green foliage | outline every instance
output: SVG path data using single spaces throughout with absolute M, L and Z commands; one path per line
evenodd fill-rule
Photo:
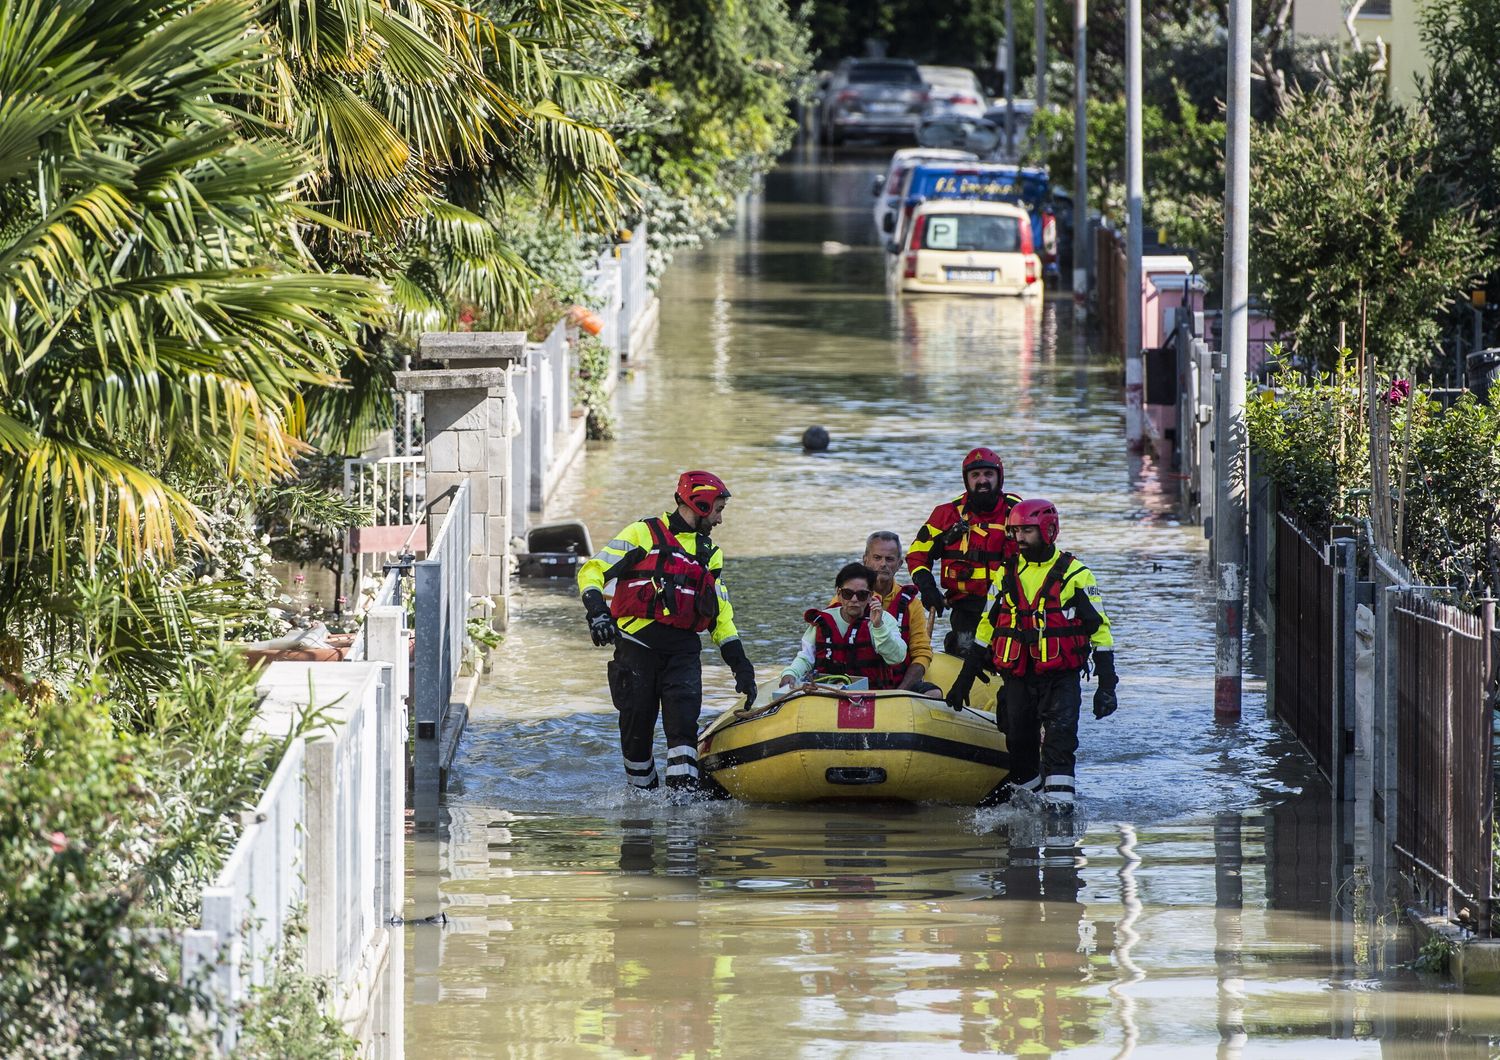
M 796 128 L 788 110 L 810 66 L 805 29 L 789 14 L 785 0 L 646 0 L 644 15 L 650 38 L 642 44 L 632 84 L 645 100 L 649 117 L 645 125 L 623 135 L 622 143 L 633 169 L 648 185 L 644 212 L 655 243 L 668 247 L 688 244 L 728 223 L 736 196 L 750 190 L 790 142 Z
M 220 649 L 188 660 L 165 690 L 145 705 L 114 699 L 97 678 L 53 696 L 36 688 L 28 698 L 0 695 L 0 965 L 0 1055 L 199 1056 L 206 1048 L 197 1031 L 203 998 L 181 983 L 176 942 L 162 927 L 181 927 L 195 918 L 201 889 L 218 872 L 240 831 L 240 814 L 253 807 L 287 743 L 257 734 L 256 677 L 235 654 Z
M 614 437 L 614 423 L 605 386 L 611 359 L 609 349 L 595 337 L 582 333 L 576 346 L 577 370 L 573 380 L 573 401 L 585 408 L 587 417 L 586 433 L 589 440 L 608 440 Z
M 1418 390 L 1391 408 L 1389 436 L 1379 441 L 1390 452 L 1390 510 L 1401 513 L 1400 555 L 1416 577 L 1426 584 L 1445 585 L 1475 596 L 1492 595 L 1500 585 L 1500 406 L 1464 394 L 1448 409 Z M 1279 493 L 1282 506 L 1295 514 L 1311 533 L 1322 538 L 1333 523 L 1359 523 L 1370 516 L 1371 480 L 1368 396 L 1346 350 L 1331 374 L 1318 374 L 1310 383 L 1292 368 L 1284 368 L 1272 381 L 1273 388 L 1246 402 L 1248 436 Z
M 310 975 L 302 968 L 302 943 L 305 936 L 305 924 L 298 917 L 288 929 L 271 982 L 255 989 L 241 1014 L 240 1036 L 235 1049 L 236 1060 L 350 1060 L 359 1055 L 359 1040 L 346 1032 L 338 1019 L 331 1012 L 330 984 L 327 979 Z
M 10 695 L 0 696 L 0 965 L 0 1052 L 5 1055 L 66 1056 L 193 1055 L 187 1019 L 199 999 L 179 984 L 172 945 L 148 935 L 129 936 L 149 924 L 132 869 L 138 864 L 150 813 L 147 771 L 139 759 L 140 741 L 115 731 L 95 689 L 84 688 L 58 700 L 30 705 Z
M 337 457 L 311 456 L 298 460 L 296 477 L 257 491 L 254 502 L 255 521 L 272 556 L 279 561 L 306 564 L 314 562 L 332 571 L 339 570 L 347 528 L 371 525 L 374 517 L 373 509 L 345 497 L 343 490 L 343 460 Z
M 1495 0 L 1461 0 L 1455 3 L 1425 4 L 1419 7 L 1425 53 L 1431 65 L 1420 92 L 1425 112 L 1431 117 L 1436 144 L 1431 161 L 1437 174 L 1461 189 L 1463 194 L 1490 223 L 1484 227 L 1492 259 L 1500 247 L 1493 219 L 1500 213 L 1500 121 L 1500 68 L 1494 60 L 1500 53 L 1500 3 Z
M 1412 966 L 1418 971 L 1439 974 L 1447 974 L 1451 967 L 1452 959 L 1457 952 L 1457 944 L 1447 936 L 1434 933 L 1424 941 Z
M 1358 62 L 1319 91 L 1295 94 L 1291 110 L 1276 125 L 1256 130 L 1253 146 L 1255 193 L 1251 196 L 1252 282 L 1282 330 L 1296 336 L 1297 354 L 1326 367 L 1341 324 L 1357 335 L 1364 319 L 1371 353 L 1388 369 L 1406 375 L 1426 364 L 1438 334 L 1437 318 L 1460 285 L 1488 269 L 1493 256 L 1472 209 L 1458 191 L 1433 171 L 1438 138 L 1427 116 L 1390 103 L 1364 63 Z
M 1266 474 L 1277 485 L 1281 506 L 1295 514 L 1306 530 L 1323 539 L 1333 523 L 1356 522 L 1367 517 L 1370 481 L 1368 424 L 1359 374 L 1354 360 L 1344 350 L 1331 373 L 1320 373 L 1309 383 L 1301 373 L 1286 365 L 1271 381 L 1271 388 L 1249 398 L 1244 408 L 1249 441 L 1257 451 Z M 1279 345 L 1268 348 L 1268 357 L 1280 359 L 1286 353 Z

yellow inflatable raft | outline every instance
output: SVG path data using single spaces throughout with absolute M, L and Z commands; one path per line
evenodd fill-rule
M 993 713 L 970 707 L 956 713 L 939 699 L 895 691 L 846 691 L 829 685 L 786 691 L 769 686 L 761 690 L 755 707 L 726 712 L 711 722 L 700 736 L 698 754 L 701 771 L 733 798 L 754 802 L 793 803 L 830 799 L 889 800 L 977 805 L 995 792 L 1008 774 L 1008 757 Z M 939 654 L 928 677 L 945 688 L 958 672 L 959 660 Z M 993 708 L 996 683 L 976 684 L 972 698 Z

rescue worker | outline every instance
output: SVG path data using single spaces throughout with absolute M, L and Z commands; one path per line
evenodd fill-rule
M 660 712 L 667 743 L 666 785 L 673 789 L 697 790 L 701 787 L 695 749 L 702 696 L 699 632 L 708 630 L 735 678 L 735 689 L 753 703 L 756 693 L 755 675 L 738 635 L 727 590 L 721 577 L 723 555 L 709 535 L 721 522 L 729 493 L 721 478 L 706 471 L 686 471 L 678 479 L 674 510 L 633 522 L 580 567 L 577 580 L 594 645 L 615 645 L 615 656 L 608 666 L 608 684 L 619 718 L 621 747 L 628 784 L 645 790 L 659 787 L 653 749 L 655 725 Z M 603 586 L 614 579 L 614 598 L 606 602 Z
M 906 660 L 907 646 L 901 635 L 899 621 L 886 614 L 880 597 L 873 589 L 876 574 L 860 562 L 847 563 L 836 575 L 837 606 L 809 610 L 803 614 L 808 623 L 798 654 L 782 674 L 780 685 L 785 688 L 810 681 L 817 676 L 842 675 L 854 679 L 865 678 L 870 689 L 891 689 L 899 683 L 898 668 Z
M 1098 685 L 1092 702 L 1097 720 L 1113 715 L 1118 705 L 1112 632 L 1093 573 L 1073 555 L 1056 549 L 1060 518 L 1051 501 L 1029 498 L 1011 508 L 1006 526 L 1018 545 L 1018 555 L 1006 563 L 994 580 L 987 607 L 961 671 L 945 699 L 956 710 L 966 702 L 974 680 L 987 665 L 1003 675 L 1005 695 L 999 722 L 1007 738 L 1011 788 L 1039 794 L 1048 810 L 1070 815 L 1075 804 L 1077 732 L 1081 700 L 1080 674 L 1088 668 L 1091 653 Z
M 919 599 L 919 591 L 914 584 L 897 584 L 896 572 L 902 563 L 901 537 L 892 531 L 884 530 L 871 533 L 867 539 L 862 561 L 874 574 L 875 580 L 872 586 L 886 613 L 898 621 L 901 635 L 907 646 L 906 658 L 898 669 L 901 677 L 895 688 L 928 694 L 940 688 L 924 679 L 931 662 L 932 652 L 926 612 Z M 839 605 L 839 597 L 835 595 L 829 606 Z
M 935 508 L 918 534 L 906 559 L 913 583 L 918 587 L 924 606 L 939 617 L 947 607 L 950 611 L 950 629 L 944 641 L 944 649 L 951 654 L 963 655 L 969 646 L 982 617 L 992 578 L 1003 562 L 1015 555 L 1015 546 L 1005 532 L 1007 514 L 1021 497 L 1003 492 L 1004 468 L 998 453 L 983 447 L 968 452 L 962 465 L 965 494 Z

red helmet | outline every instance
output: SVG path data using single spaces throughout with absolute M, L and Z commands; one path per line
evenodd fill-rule
M 967 486 L 967 476 L 968 472 L 975 469 L 988 468 L 996 470 L 1001 488 L 1004 483 L 1004 472 L 1003 463 L 999 455 L 989 448 L 979 447 L 970 451 L 964 459 L 962 467 L 965 485 Z
M 1043 540 L 1049 544 L 1054 543 L 1058 537 L 1060 526 L 1058 512 L 1053 503 L 1045 499 L 1026 499 L 1012 507 L 1006 519 L 1007 530 L 1016 527 L 1031 526 L 1040 528 Z
M 731 495 L 722 479 L 708 471 L 694 470 L 684 472 L 679 478 L 676 489 L 676 497 L 678 501 L 690 507 L 701 516 L 707 516 L 712 512 L 715 502 L 721 498 L 728 499 Z

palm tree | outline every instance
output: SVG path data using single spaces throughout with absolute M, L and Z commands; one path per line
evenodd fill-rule
M 173 470 L 191 466 L 233 488 L 283 476 L 303 447 L 301 389 L 331 383 L 356 330 L 382 318 L 386 296 L 370 279 L 321 271 L 298 239 L 298 192 L 313 171 L 312 159 L 247 114 L 245 103 L 273 92 L 264 74 L 271 54 L 255 23 L 257 0 L 0 0 L 0 502 L 0 559 L 11 588 L 44 564 L 57 582 L 71 565 L 94 566 L 109 552 L 128 570 L 165 555 L 196 532 L 197 508 L 171 482 Z M 0 603 L 0 630 L 15 615 Z M 18 597 L 0 585 L 0 601 Z
M 619 88 L 569 62 L 577 50 L 621 38 L 630 11 L 613 0 L 526 0 L 502 5 L 484 0 L 471 9 L 449 0 L 272 0 L 260 17 L 275 51 L 275 93 L 264 111 L 315 159 L 315 176 L 305 192 L 322 222 L 309 239 L 324 264 L 377 277 L 390 284 L 397 314 L 389 329 L 371 329 L 341 365 L 342 384 L 310 393 L 310 428 L 315 441 L 336 452 L 352 452 L 389 417 L 391 378 L 403 338 L 450 324 L 461 304 L 478 304 L 491 313 L 517 312 L 530 301 L 537 278 L 501 236 L 497 223 L 510 191 L 538 184 L 558 223 L 609 230 L 636 190 L 602 121 L 623 105 Z

